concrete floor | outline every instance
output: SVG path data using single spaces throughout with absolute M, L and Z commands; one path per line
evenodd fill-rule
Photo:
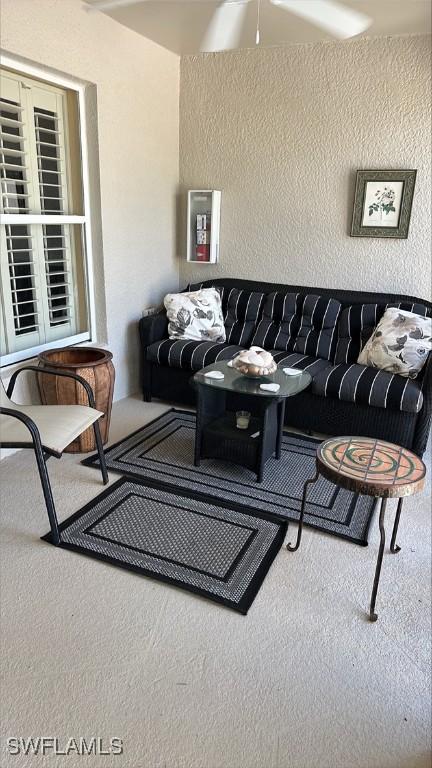
M 1 629 L 2 653 L 1 685 L 2 733 L 0 768 L 38 766 L 128 768 L 430 768 L 430 566 L 430 485 L 423 495 L 407 499 L 400 527 L 401 552 L 397 555 L 386 554 L 378 599 L 379 622 L 372 624 L 366 619 L 378 543 L 377 520 L 373 522 L 368 549 L 305 528 L 301 549 L 295 555 L 281 549 L 247 617 L 180 590 L 41 542 L 38 537 L 47 531 L 47 519 L 32 455 L 28 450 L 6 458 L 0 466 L 2 488 Z M 123 739 L 122 756 L 52 757 L 12 756 L 7 753 L 6 737 L 44 736 L 57 736 L 62 749 L 70 737 L 101 737 L 105 747 L 111 736 Z M 79 464 L 80 457 L 71 455 L 48 463 L 61 520 L 67 517 L 102 490 L 98 473 Z M 111 441 L 115 441 L 165 410 L 164 406 L 129 398 L 114 405 Z M 396 504 L 390 502 L 388 530 Z

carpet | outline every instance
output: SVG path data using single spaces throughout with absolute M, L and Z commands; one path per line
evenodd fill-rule
M 284 539 L 287 524 L 264 517 L 252 509 L 185 491 L 174 491 L 126 478 L 122 478 L 60 525 L 61 547 L 75 551 L 177 586 L 213 600 L 244 614 L 248 611 Z M 51 541 L 50 532 L 43 540 Z
M 208 496 L 257 508 L 260 512 L 282 520 L 298 520 L 304 482 L 315 474 L 315 453 L 320 440 L 284 432 L 282 443 L 282 456 L 280 460 L 270 459 L 266 465 L 264 482 L 258 484 L 254 473 L 239 466 L 212 459 L 202 460 L 200 468 L 194 467 L 195 413 L 172 409 L 107 449 L 105 453 L 109 470 L 131 477 L 158 481 L 177 489 L 203 493 Z M 304 521 L 306 525 L 366 547 L 369 526 L 375 506 L 374 498 L 360 496 L 339 488 L 322 477 L 310 487 Z M 97 453 L 83 460 L 84 465 L 98 467 Z

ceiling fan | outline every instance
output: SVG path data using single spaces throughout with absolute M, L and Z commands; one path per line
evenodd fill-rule
M 268 0 L 271 4 L 279 7 L 313 24 L 340 39 L 346 39 L 357 35 L 366 30 L 372 22 L 371 18 L 361 12 L 334 0 Z M 202 52 L 212 52 L 232 49 L 238 47 L 245 18 L 247 7 L 250 3 L 256 3 L 257 17 L 255 44 L 259 45 L 260 39 L 260 12 L 261 0 L 222 0 L 217 7 L 206 31 L 200 47 Z M 108 11 L 141 3 L 149 2 L 149 0 L 97 0 L 86 6 L 87 10 Z M 178 0 L 183 3 L 191 0 Z M 199 2 L 203 0 L 193 0 Z

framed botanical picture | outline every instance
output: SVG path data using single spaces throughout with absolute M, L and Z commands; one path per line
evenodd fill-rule
M 407 238 L 414 190 L 416 178 L 416 170 L 358 170 L 357 173 L 351 235 L 363 237 L 380 237 Z

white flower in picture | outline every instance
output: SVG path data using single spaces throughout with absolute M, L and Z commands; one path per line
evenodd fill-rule
M 383 190 L 378 190 L 375 194 L 376 200 L 369 204 L 369 216 L 373 215 L 374 212 L 379 212 L 382 220 L 384 214 L 388 216 L 392 212 L 396 211 L 394 204 L 396 195 L 394 190 L 386 186 L 385 185 Z
M 367 182 L 362 223 L 363 226 L 397 227 L 398 225 L 403 188 L 403 182 L 398 181 L 387 184 L 380 182 Z

